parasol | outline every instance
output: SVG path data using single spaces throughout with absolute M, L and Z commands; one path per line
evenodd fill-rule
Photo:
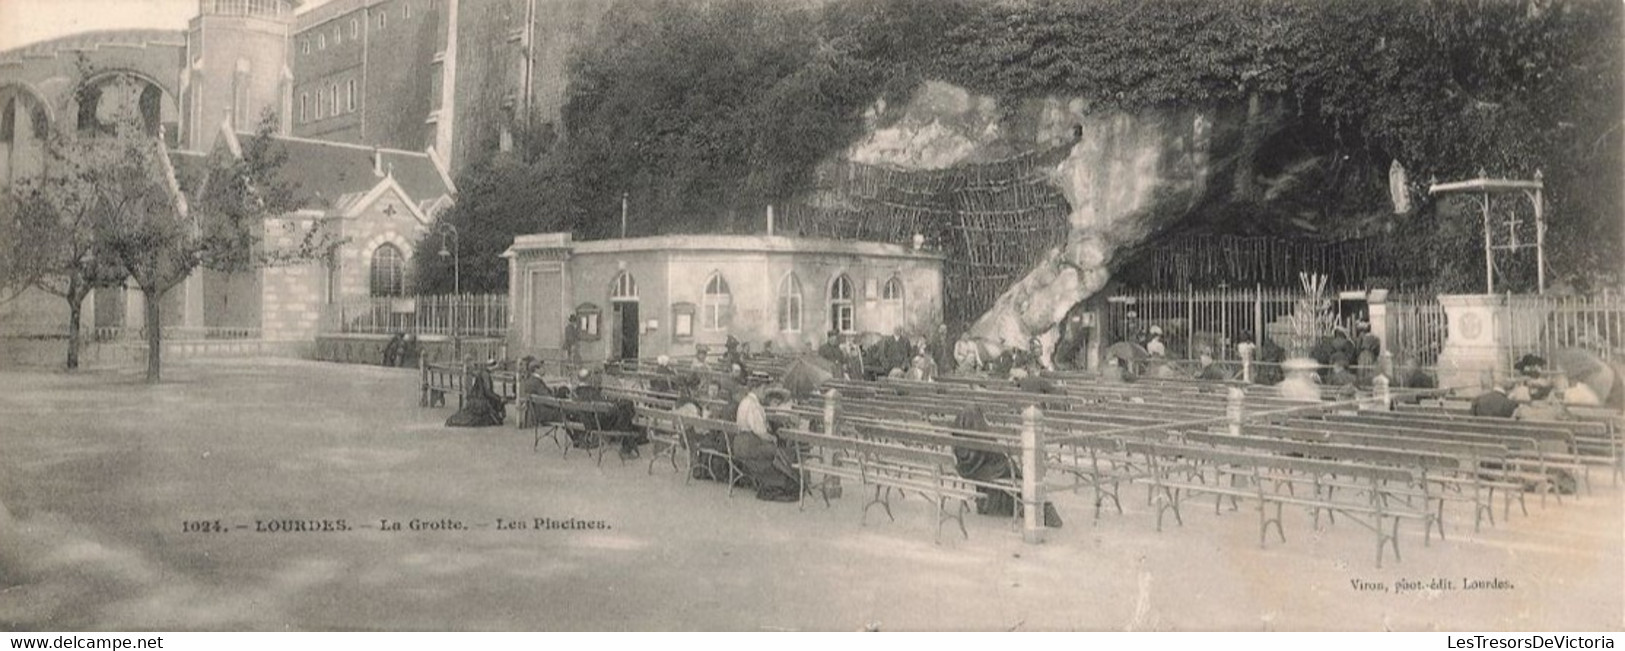
M 813 355 L 805 355 L 798 358 L 787 367 L 780 381 L 781 385 L 798 399 L 817 395 L 824 383 L 835 376 L 834 366 L 828 361 Z
M 1585 389 L 1594 394 L 1599 404 L 1619 407 L 1625 395 L 1625 387 L 1621 387 L 1620 371 L 1606 362 L 1592 351 L 1576 348 L 1566 348 L 1551 354 L 1551 361 L 1557 368 L 1562 370 L 1572 388 L 1578 385 L 1585 385 Z

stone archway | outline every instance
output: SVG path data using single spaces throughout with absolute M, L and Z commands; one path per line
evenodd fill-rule
M 128 70 L 106 70 L 88 77 L 80 83 L 72 99 L 75 132 L 82 137 L 97 137 L 111 134 L 117 121 L 134 119 L 148 137 L 163 136 L 168 144 L 176 146 L 181 117 L 180 108 L 175 98 L 156 80 L 139 72 Z

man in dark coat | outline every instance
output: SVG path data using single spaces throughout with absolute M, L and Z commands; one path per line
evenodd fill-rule
M 928 341 L 927 348 L 928 353 L 936 364 L 937 373 L 941 374 L 950 373 L 955 369 L 956 361 L 954 356 L 953 343 L 949 338 L 947 324 L 939 324 L 935 332 Z
M 975 481 L 990 483 L 1017 483 L 1021 476 L 1020 468 L 1014 464 L 1009 456 L 992 451 L 955 447 L 956 470 L 961 477 Z M 977 513 L 987 515 L 1013 517 L 1019 507 L 1016 497 L 1008 491 L 986 486 L 977 486 L 977 491 L 986 496 L 977 503 Z M 952 436 L 975 440 L 982 439 L 975 432 L 989 432 L 991 428 L 981 408 L 973 405 L 960 412 L 956 417 Z M 1063 522 L 1051 502 L 1045 501 L 1043 512 L 1046 527 L 1060 528 Z
M 390 339 L 383 348 L 382 354 L 381 365 L 388 367 L 395 367 L 400 365 L 404 344 L 404 334 L 397 332 Z
M 839 366 L 844 363 L 844 354 L 840 345 L 838 332 L 832 330 L 828 333 L 826 342 L 819 347 L 818 352 L 818 356 Z
M 543 420 L 543 409 L 530 405 L 529 399 L 533 397 L 551 397 L 553 392 L 543 379 L 543 368 L 540 362 L 528 358 L 522 361 L 522 371 L 524 375 L 520 381 L 518 391 L 522 416 L 519 427 L 535 427 L 540 425 Z
M 1518 403 L 1509 398 L 1507 394 L 1508 389 L 1502 386 L 1495 386 L 1480 394 L 1474 399 L 1471 406 L 1471 415 L 1485 417 L 1512 418 L 1517 411 Z

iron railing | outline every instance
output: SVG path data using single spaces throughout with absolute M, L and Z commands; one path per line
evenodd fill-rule
M 322 333 L 450 335 L 473 337 L 506 337 L 508 325 L 508 296 L 504 294 L 430 295 L 410 297 L 362 297 L 343 300 L 323 307 L 321 325 Z

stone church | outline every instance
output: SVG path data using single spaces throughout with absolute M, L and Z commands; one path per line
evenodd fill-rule
M 342 243 L 331 260 L 227 275 L 203 270 L 163 297 L 165 326 L 180 335 L 223 336 L 272 342 L 312 342 L 323 304 L 354 297 L 408 295 L 414 247 L 456 196 L 454 173 L 484 155 L 525 146 L 526 135 L 549 132 L 562 105 L 567 51 L 601 16 L 604 3 L 581 0 L 336 0 L 303 10 L 299 0 L 201 0 L 186 29 L 101 31 L 76 34 L 0 52 L 0 188 L 42 172 L 45 140 L 53 130 L 93 138 L 115 108 L 133 108 L 151 136 L 164 142 L 177 179 L 206 175 L 213 157 L 236 155 L 266 115 L 274 116 L 275 145 L 288 153 L 282 172 L 305 207 L 264 225 L 268 247 L 313 227 Z M 40 292 L 0 308 L 0 338 L 60 335 L 67 320 L 63 301 Z M 87 301 L 85 323 L 107 337 L 140 320 L 140 293 L 104 289 Z

